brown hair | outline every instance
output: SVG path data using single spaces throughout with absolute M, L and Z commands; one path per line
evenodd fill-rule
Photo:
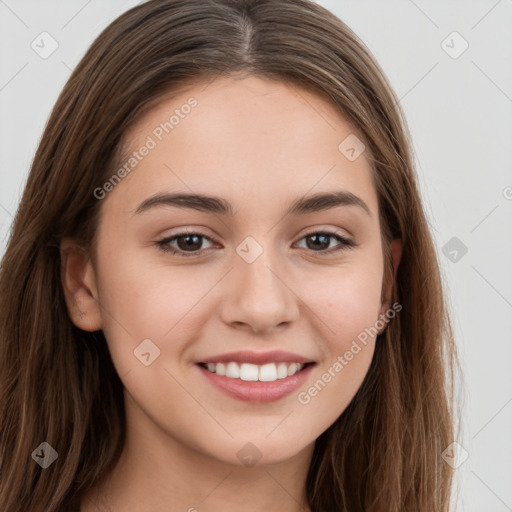
M 4 512 L 30 511 L 61 512 L 114 467 L 124 446 L 125 424 L 123 386 L 115 370 L 102 331 L 86 332 L 75 327 L 69 316 L 61 284 L 59 244 L 62 237 L 72 237 L 91 248 L 101 204 L 92 192 L 108 180 L 119 163 L 124 132 L 167 93 L 187 82 L 242 72 L 309 88 L 331 99 L 364 138 L 373 167 L 384 247 L 393 239 L 402 238 L 403 252 L 393 288 L 393 300 L 399 301 L 403 308 L 377 340 L 373 361 L 363 384 L 346 410 L 317 440 L 306 488 L 310 508 L 316 512 L 350 511 L 433 512 L 448 510 L 453 471 L 440 454 L 454 440 L 453 379 L 456 355 L 437 257 L 419 194 L 407 125 L 398 101 L 379 65 L 357 36 L 333 14 L 309 0 L 152 0 L 124 12 L 99 35 L 69 78 L 52 111 L 34 159 L 1 266 L 0 285 L 0 501 Z M 30 455 L 44 440 L 57 450 L 58 458 L 49 469 L 42 469 Z M 392 274 L 391 253 L 386 251 L 386 279 Z

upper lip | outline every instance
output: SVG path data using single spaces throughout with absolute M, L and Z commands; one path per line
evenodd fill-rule
M 305 364 L 315 362 L 309 358 L 290 352 L 279 350 L 274 350 L 272 351 L 261 352 L 251 351 L 239 351 L 226 353 L 217 355 L 200 360 L 201 363 L 226 363 L 230 362 L 245 363 L 249 363 L 257 365 L 261 365 L 269 363 L 274 363 L 285 362 L 289 363 L 294 362 Z

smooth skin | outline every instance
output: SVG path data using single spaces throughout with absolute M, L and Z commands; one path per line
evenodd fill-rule
M 365 329 L 374 325 L 391 306 L 389 299 L 381 304 L 381 290 L 390 298 L 392 282 L 383 283 L 383 255 L 377 197 L 366 152 L 352 162 L 337 148 L 348 135 L 357 133 L 326 98 L 296 86 L 251 76 L 233 76 L 194 84 L 165 99 L 134 125 L 126 136 L 133 151 L 141 147 L 158 126 L 193 96 L 197 104 L 103 200 L 95 255 L 90 259 L 71 239 L 62 240 L 63 284 L 71 317 L 76 325 L 85 331 L 103 330 L 117 371 L 125 387 L 127 442 L 120 461 L 111 476 L 83 499 L 81 511 L 152 512 L 308 511 L 304 489 L 315 440 L 340 416 L 354 396 L 367 373 L 374 351 L 375 337 L 306 405 L 299 402 L 298 393 L 311 387 Z M 316 363 L 304 387 L 273 403 L 253 403 L 234 398 L 211 386 L 196 363 L 207 357 L 237 350 L 267 351 L 281 349 L 305 356 Z M 141 203 L 154 195 L 176 192 L 219 196 L 232 204 L 234 216 L 160 204 L 136 213 Z M 342 190 L 351 192 L 366 204 L 370 213 L 358 205 L 344 205 L 306 214 L 284 215 L 291 203 L 307 195 Z M 191 250 L 182 236 L 167 245 L 193 256 L 182 256 L 163 251 L 158 242 L 187 230 L 202 234 Z M 147 338 L 159 348 L 161 354 L 146 367 L 133 352 Z M 249 264 L 236 250 L 248 236 L 255 240 L 263 252 Z M 250 442 L 262 456 L 254 467 L 245 467 L 237 454 Z M 350 248 L 331 236 L 315 244 L 314 233 L 336 232 L 357 244 Z M 399 239 L 392 242 L 395 272 L 402 252 Z

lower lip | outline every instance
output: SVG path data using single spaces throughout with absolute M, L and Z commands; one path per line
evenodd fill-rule
M 270 382 L 252 381 L 244 381 L 219 375 L 210 371 L 199 365 L 198 367 L 209 381 L 216 387 L 230 396 L 241 400 L 253 402 L 269 402 L 276 401 L 290 394 L 304 384 L 312 369 L 315 364 L 310 364 L 297 373 L 289 377 Z

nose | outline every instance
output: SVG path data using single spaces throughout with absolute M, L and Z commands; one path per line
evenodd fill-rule
M 225 293 L 221 308 L 221 315 L 223 320 L 227 325 L 261 334 L 272 333 L 277 328 L 295 321 L 299 318 L 299 298 L 293 288 L 289 275 L 278 262 L 277 255 L 270 255 L 270 251 L 265 250 L 258 258 L 250 263 L 237 255 L 235 257 L 234 269 L 230 272 L 225 285 Z

